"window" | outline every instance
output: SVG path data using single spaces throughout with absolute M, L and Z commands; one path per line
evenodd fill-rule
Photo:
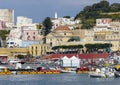
M 97 39 L 97 36 L 95 36 L 95 39 Z
M 64 35 L 66 35 L 66 32 L 64 32 Z
M 109 39 L 109 36 L 107 36 L 107 39 Z
M 37 54 L 37 45 L 36 47 L 36 56 Z
M 52 47 L 52 42 L 50 42 L 50 46 Z
M 35 40 L 35 36 L 33 36 L 33 40 Z
M 14 42 L 10 42 L 10 44 L 14 44 Z
M 26 34 L 29 35 L 28 31 Z
M 32 49 L 33 51 L 33 47 L 32 45 Z
M 32 33 L 35 35 L 35 32 Z
M 29 37 L 28 35 L 27 40 L 30 40 L 30 36 Z

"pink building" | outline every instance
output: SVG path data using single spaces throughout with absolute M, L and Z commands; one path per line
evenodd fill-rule
M 36 30 L 24 30 L 23 33 L 24 37 L 23 35 L 23 40 L 39 40 L 38 37 L 38 31 Z

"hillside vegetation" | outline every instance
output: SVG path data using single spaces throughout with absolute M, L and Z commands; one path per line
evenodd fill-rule
M 77 14 L 75 18 L 75 19 L 80 18 L 82 21 L 82 25 L 83 23 L 82 28 L 83 29 L 91 29 L 95 24 L 95 20 L 98 18 L 112 18 L 114 20 L 119 20 L 120 18 L 120 3 L 115 3 L 111 4 L 107 1 L 105 0 L 103 0 L 98 3 L 92 4 L 94 5 L 84 7 L 84 9 Z

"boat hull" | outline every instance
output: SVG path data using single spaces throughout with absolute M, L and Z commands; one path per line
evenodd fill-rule
M 88 75 L 92 78 L 106 78 L 106 76 L 96 75 Z
M 107 76 L 103 73 L 99 72 L 101 73 L 94 72 L 90 72 L 89 75 L 91 78 L 106 78 Z

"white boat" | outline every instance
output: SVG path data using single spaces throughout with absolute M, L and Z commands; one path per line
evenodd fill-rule
M 76 71 L 66 70 L 61 70 L 61 73 L 76 73 Z
M 104 72 L 100 71 L 101 70 L 97 68 L 96 71 L 93 71 L 89 72 L 89 76 L 93 78 L 106 78 L 106 76 Z
M 6 71 L 4 70 L 9 68 L 5 66 L 0 66 L 0 72 Z
M 101 68 L 101 71 L 105 73 L 106 77 L 114 77 L 115 76 L 115 72 L 112 68 L 106 67 L 105 68 Z
M 115 76 L 115 72 L 112 68 L 106 67 L 104 67 L 100 69 L 97 68 L 96 71 L 90 72 L 89 75 L 90 77 L 99 78 L 107 78 L 114 77 Z
M 11 64 L 15 63 L 14 64 L 21 62 L 21 61 L 17 59 L 15 59 L 7 61 Z

